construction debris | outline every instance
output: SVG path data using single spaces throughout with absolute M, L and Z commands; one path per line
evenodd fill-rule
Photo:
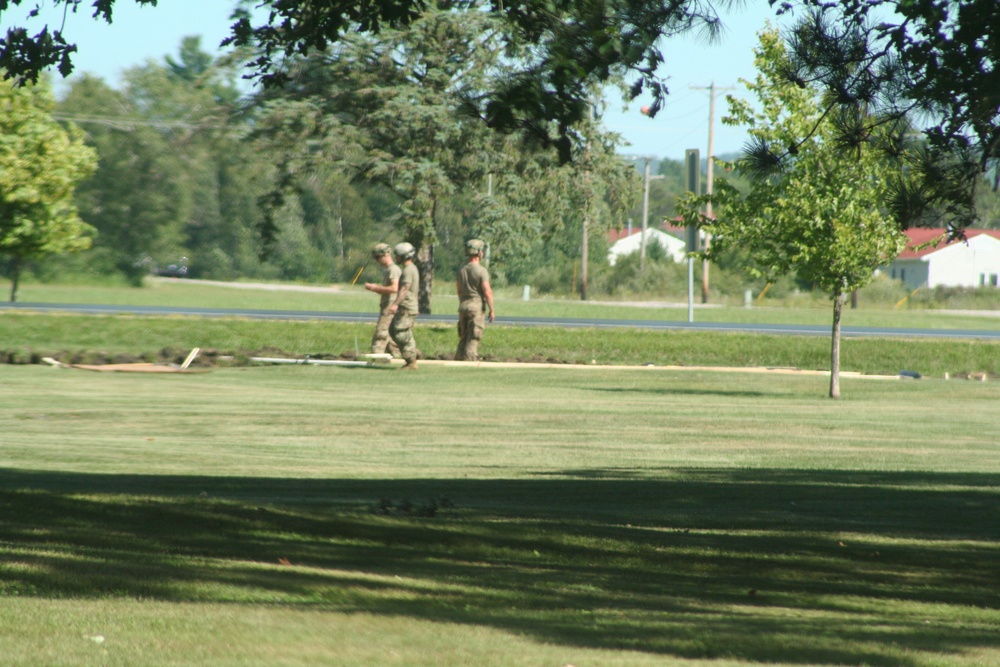
M 392 359 L 391 355 L 364 355 L 372 358 L 366 361 L 354 360 L 338 360 L 314 359 L 307 355 L 301 358 L 250 357 L 250 361 L 258 363 L 308 365 L 336 366 L 359 367 L 371 367 L 384 366 Z
M 104 364 L 67 364 L 50 357 L 44 357 L 42 361 L 52 366 L 60 368 L 70 368 L 102 372 L 130 372 L 153 373 L 207 373 L 210 369 L 189 369 L 190 365 L 200 351 L 200 348 L 194 348 L 188 356 L 182 365 L 144 362 L 134 363 Z

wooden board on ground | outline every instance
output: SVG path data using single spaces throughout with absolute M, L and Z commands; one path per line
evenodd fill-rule
M 53 366 L 61 368 L 71 368 L 102 372 L 131 372 L 154 373 L 207 373 L 210 369 L 192 369 L 172 364 L 142 362 L 138 363 L 103 364 L 67 364 L 46 356 L 43 361 Z
M 107 364 L 97 365 L 75 364 L 66 365 L 67 367 L 85 370 L 105 372 L 130 372 L 153 373 L 201 373 L 208 372 L 208 369 L 198 369 L 182 368 L 174 365 L 151 363 L 125 363 L 123 364 Z

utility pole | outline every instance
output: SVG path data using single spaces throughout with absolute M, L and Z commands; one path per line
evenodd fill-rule
M 650 164 L 651 158 L 645 157 L 644 187 L 640 248 L 640 271 L 644 270 L 646 256 L 648 219 L 649 199 Z
M 600 119 L 596 102 L 591 98 L 588 102 L 588 122 L 585 127 L 585 148 L 583 178 L 584 196 L 584 210 L 582 222 L 581 257 L 581 281 L 580 296 L 583 301 L 587 301 L 589 250 L 589 230 L 594 206 L 593 202 L 595 198 L 593 188 L 592 139 L 596 132 L 597 123 Z
M 650 180 L 665 178 L 663 174 L 651 175 L 650 171 L 651 157 L 645 157 L 644 184 L 644 190 L 642 216 L 641 236 L 640 243 L 640 271 L 644 270 L 647 251 L 648 237 L 649 202 Z
M 581 279 L 580 294 L 582 302 L 587 300 L 588 267 L 589 239 L 589 195 L 587 201 L 588 210 L 584 211 L 582 226 L 581 272 Z
M 693 302 L 694 258 L 690 255 L 699 250 L 698 230 L 696 226 L 687 226 L 686 231 L 686 246 L 688 253 L 687 261 L 688 265 L 688 321 L 693 322 L 694 309 Z M 686 189 L 696 195 L 700 194 L 701 186 L 700 151 L 696 148 L 685 150 L 685 173 Z
M 714 139 L 714 118 L 715 98 L 717 90 L 732 90 L 736 87 L 717 87 L 713 81 L 708 87 L 691 86 L 690 89 L 701 90 L 709 90 L 710 97 L 708 127 L 707 181 L 706 186 L 706 194 L 710 196 L 713 192 Z M 708 303 L 709 291 L 709 262 L 704 259 L 702 269 L 702 303 Z M 706 206 L 706 216 L 712 218 L 712 206 L 710 202 Z M 703 244 L 706 250 L 710 243 L 710 235 L 706 235 Z
M 587 301 L 589 245 L 589 227 L 592 192 L 591 191 L 591 146 L 589 133 L 586 139 L 585 158 L 585 165 L 583 177 L 584 189 L 584 212 L 582 222 L 581 257 L 581 273 L 580 296 L 582 301 Z M 593 106 L 588 105 L 588 114 L 594 114 Z M 591 127 L 587 127 L 588 133 L 592 131 Z

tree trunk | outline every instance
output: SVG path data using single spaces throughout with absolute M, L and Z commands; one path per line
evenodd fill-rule
M 709 304 L 709 294 L 710 290 L 709 281 L 709 271 L 710 265 L 708 260 L 703 260 L 702 264 L 701 291 L 701 304 Z
M 434 244 L 424 244 L 418 247 L 416 261 L 420 274 L 420 288 L 418 296 L 419 306 L 419 312 L 422 314 L 431 314 L 431 298 L 433 286 L 435 262 L 434 261 Z
M 435 269 L 434 242 L 428 242 L 428 237 L 434 238 L 433 231 L 435 227 L 437 200 L 434 199 L 429 212 L 429 227 L 418 232 L 418 237 L 410 241 L 416 249 L 416 256 L 415 261 L 420 273 L 420 288 L 418 296 L 419 314 L 432 314 L 432 308 L 431 299 L 432 295 Z M 430 234 L 426 233 L 429 228 Z
M 839 293 L 834 295 L 834 308 L 831 349 L 830 398 L 840 398 L 840 352 L 841 330 L 841 319 L 843 307 L 845 299 L 843 294 Z
M 9 301 L 13 303 L 15 302 L 18 288 L 22 265 L 22 259 L 19 257 L 15 257 L 12 264 L 11 285 Z

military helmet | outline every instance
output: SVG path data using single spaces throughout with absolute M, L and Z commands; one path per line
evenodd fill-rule
M 471 239 L 465 242 L 466 252 L 467 256 L 474 256 L 484 252 L 486 245 L 484 241 L 477 239 Z
M 403 242 L 396 245 L 393 250 L 396 257 L 401 260 L 412 259 L 415 254 L 415 250 L 412 244 L 407 242 Z
M 392 247 L 385 243 L 377 243 L 372 249 L 371 253 L 373 258 L 377 259 L 392 252 Z

